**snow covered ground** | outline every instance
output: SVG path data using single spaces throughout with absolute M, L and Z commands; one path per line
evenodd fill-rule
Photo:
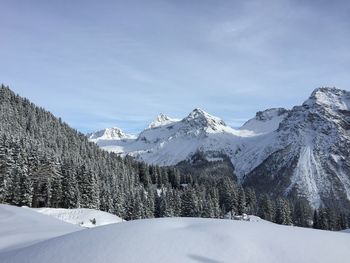
M 161 219 L 139 220 L 117 224 L 112 224 L 76 232 L 44 241 L 25 248 L 0 253 L 0 263 L 67 263 L 72 262 L 77 263 L 118 262 L 128 263 L 135 262 L 165 262 L 170 263 L 189 262 L 216 263 L 220 262 L 251 263 L 291 263 L 330 262 L 343 263 L 348 262 L 350 255 L 350 235 L 346 233 L 324 231 L 277 225 L 262 220 L 253 222 L 229 220 L 188 218 L 165 218 Z M 9 220 L 0 224 L 0 232 L 4 233 L 8 227 L 14 229 L 18 222 Z M 35 223 L 32 227 L 34 231 L 42 225 Z M 22 208 L 15 209 L 21 209 L 32 214 L 34 211 Z M 24 218 L 25 214 L 17 212 Z
M 51 216 L 63 221 L 73 224 L 78 225 L 89 228 L 110 224 L 123 222 L 123 220 L 119 217 L 115 215 L 105 212 L 92 209 L 81 208 L 75 209 L 53 208 L 33 208 L 33 210 L 43 214 Z
M 83 229 L 81 227 L 66 223 L 49 216 L 38 213 L 28 208 L 24 208 L 0 204 L 0 252 L 23 247 L 48 239 Z

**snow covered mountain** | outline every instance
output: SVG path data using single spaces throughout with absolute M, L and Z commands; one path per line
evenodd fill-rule
M 292 109 L 280 124 L 278 129 L 273 134 L 273 144 L 257 149 L 264 152 L 264 160 L 245 177 L 245 182 L 267 191 L 273 191 L 280 194 L 296 194 L 304 196 L 316 207 L 322 204 L 335 206 L 347 204 L 350 197 L 350 163 L 349 159 L 350 153 L 350 92 L 333 88 L 321 88 L 315 90 L 302 106 L 297 106 Z
M 350 92 L 334 88 L 319 88 L 314 91 L 309 98 L 301 105 L 288 110 L 282 108 L 270 109 L 257 113 L 255 118 L 248 121 L 239 129 L 234 129 L 226 125 L 224 121 L 207 113 L 200 109 L 193 110 L 188 116 L 181 120 L 174 120 L 165 116 L 161 117 L 142 132 L 134 139 L 106 144 L 96 143 L 107 150 L 117 152 L 123 155 L 129 155 L 149 163 L 161 165 L 174 165 L 186 162 L 190 166 L 199 152 L 208 162 L 229 160 L 234 169 L 234 174 L 242 184 L 253 186 L 259 191 L 273 193 L 277 195 L 294 195 L 305 196 L 315 208 L 322 204 L 349 207 L 350 193 L 350 133 Z
M 108 128 L 95 132 L 87 134 L 88 139 L 91 141 L 96 143 L 101 146 L 110 145 L 116 143 L 124 142 L 130 140 L 137 138 L 134 135 L 125 133 L 121 129 L 116 127 L 111 127 L 113 128 Z

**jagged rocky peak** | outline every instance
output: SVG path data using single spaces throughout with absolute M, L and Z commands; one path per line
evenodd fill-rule
M 350 92 L 333 87 L 322 87 L 314 90 L 308 100 L 304 102 L 303 106 L 311 106 L 315 105 L 322 106 L 328 108 L 342 110 L 349 110 L 350 104 Z
M 168 116 L 162 113 L 160 113 L 155 119 L 148 127 L 149 128 L 154 128 L 165 125 L 169 124 L 173 122 L 178 121 L 177 119 L 171 118 Z
M 129 139 L 134 137 L 133 135 L 127 134 L 117 127 L 113 127 L 111 128 L 107 128 L 87 135 L 89 139 L 89 140 L 93 141 L 100 140 L 118 140 Z
M 227 126 L 225 122 L 219 118 L 211 115 L 199 108 L 195 108 L 187 117 L 183 119 L 183 122 L 194 124 L 204 127 L 209 127 L 214 129 L 214 130 L 220 126 Z
M 282 115 L 284 115 L 288 113 L 288 110 L 283 108 L 272 108 L 262 111 L 258 111 L 256 114 L 256 120 L 265 121 L 270 120 L 276 117 L 278 117 Z

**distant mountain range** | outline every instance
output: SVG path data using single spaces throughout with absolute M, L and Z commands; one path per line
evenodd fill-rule
M 242 184 L 253 187 L 260 192 L 268 192 L 278 195 L 305 196 L 315 208 L 321 205 L 339 205 L 349 207 L 350 189 L 350 92 L 334 88 L 317 88 L 301 106 L 296 106 L 289 110 L 281 108 L 274 108 L 259 112 L 239 129 L 235 129 L 229 126 L 221 119 L 213 116 L 200 109 L 195 109 L 186 117 L 181 120 L 173 119 L 163 114 L 159 115 L 148 127 L 137 136 L 131 136 L 116 128 L 110 128 L 87 135 L 91 141 L 96 142 L 101 148 L 124 155 L 129 155 L 146 162 L 163 166 L 174 165 L 194 165 L 200 154 L 201 162 L 217 164 L 223 162 L 233 167 L 232 172 Z

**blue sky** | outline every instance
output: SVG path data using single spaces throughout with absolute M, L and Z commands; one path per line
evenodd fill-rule
M 290 107 L 302 103 L 314 89 L 320 86 L 336 86 L 343 89 L 350 89 L 350 1 L 253 0 L 237 1 L 182 0 L 118 1 L 49 1 L 1 0 L 0 5 L 1 14 L 0 33 L 0 82 L 10 86 L 16 92 L 61 117 L 73 127 L 85 132 L 111 126 L 118 126 L 129 132 L 139 132 L 161 112 L 173 117 L 184 117 L 194 108 L 199 107 L 212 114 L 220 117 L 233 126 L 238 126 L 255 115 L 256 111 L 272 107 Z

